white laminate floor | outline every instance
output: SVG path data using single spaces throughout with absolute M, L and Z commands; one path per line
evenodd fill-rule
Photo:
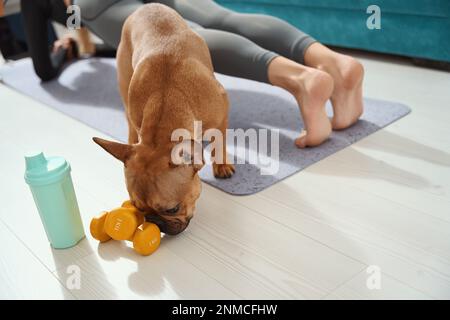
M 62 155 L 71 162 L 74 183 L 86 231 L 91 218 L 102 210 L 114 208 L 127 198 L 121 165 L 92 142 L 91 137 L 97 135 L 96 131 L 0 84 L 0 284 L 0 298 L 45 298 L 78 299 L 131 298 L 156 299 L 164 298 L 207 299 L 221 298 L 232 299 L 450 299 L 450 73 L 416 67 L 399 60 L 382 58 L 371 55 L 361 55 L 366 71 L 365 96 L 402 102 L 412 107 L 412 113 L 399 121 L 270 188 L 253 196 L 233 197 L 204 184 L 196 215 L 187 231 L 174 238 L 164 238 L 158 251 L 149 257 L 137 256 L 126 243 L 112 242 L 100 245 L 88 235 L 77 247 L 65 250 L 52 250 L 48 243 L 30 192 L 23 179 L 24 167 L 23 155 L 30 150 L 42 150 L 49 155 Z M 81 270 L 81 287 L 76 289 L 66 285 L 71 275 L 67 268 L 74 265 Z M 368 286 L 376 275 L 366 270 L 380 270 L 379 289 Z

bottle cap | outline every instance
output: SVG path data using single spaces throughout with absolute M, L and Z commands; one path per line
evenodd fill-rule
M 43 152 L 34 152 L 25 156 L 26 169 L 25 176 L 25 180 L 28 184 L 33 186 L 38 185 L 44 185 L 53 183 L 61 179 L 68 172 L 70 172 L 70 166 L 64 158 L 55 156 L 51 157 L 45 157 Z

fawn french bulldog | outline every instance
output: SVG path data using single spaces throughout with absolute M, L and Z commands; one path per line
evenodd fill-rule
M 201 193 L 201 183 L 197 173 L 204 164 L 201 142 L 194 140 L 182 141 L 185 147 L 180 157 L 194 161 L 173 161 L 172 152 L 181 142 L 171 140 L 172 131 L 183 127 L 195 137 L 193 121 L 202 121 L 202 131 L 212 128 L 220 129 L 224 138 L 228 119 L 228 99 L 225 90 L 215 78 L 208 48 L 203 39 L 188 27 L 185 21 L 172 9 L 166 6 L 155 3 L 144 5 L 127 18 L 122 30 L 121 40 L 117 53 L 117 68 L 120 93 L 125 107 L 129 130 L 128 145 L 97 138 L 93 138 L 102 148 L 124 163 L 125 180 L 131 201 L 139 210 L 146 213 L 146 219 L 157 224 L 163 232 L 174 235 L 182 232 L 188 225 L 193 215 L 196 201 Z M 214 175 L 220 178 L 229 178 L 234 172 L 234 167 L 226 161 L 226 143 L 222 142 L 223 148 L 215 151 L 215 157 L 224 161 L 212 162 Z

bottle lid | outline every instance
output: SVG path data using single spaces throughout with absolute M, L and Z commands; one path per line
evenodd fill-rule
M 56 156 L 48 157 L 44 156 L 43 152 L 35 152 L 25 156 L 26 169 L 25 176 L 25 181 L 30 185 L 44 185 L 53 183 L 59 180 L 68 172 L 70 172 L 70 166 L 64 158 Z

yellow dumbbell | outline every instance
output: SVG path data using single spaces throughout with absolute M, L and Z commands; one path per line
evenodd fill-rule
M 152 223 L 144 222 L 136 231 L 133 238 L 133 247 L 135 251 L 142 255 L 149 255 L 153 253 L 159 247 L 161 238 L 161 233 L 159 228 L 156 224 Z
M 130 208 L 125 208 L 122 207 L 111 210 L 108 214 L 105 220 L 104 226 L 104 230 L 112 239 L 117 240 L 131 240 L 136 230 L 144 221 L 144 217 L 137 210 Z
M 109 212 L 103 211 L 98 217 L 94 217 L 91 221 L 90 226 L 90 232 L 93 237 L 97 240 L 101 242 L 105 242 L 111 239 L 111 237 L 105 232 L 104 227 L 105 221 L 107 217 L 108 213 Z
M 158 247 L 160 243 L 160 231 L 157 225 L 145 222 L 144 215 L 139 212 L 131 203 L 130 201 L 125 201 L 120 208 L 117 208 L 109 212 L 104 212 L 98 217 L 92 219 L 90 226 L 90 232 L 93 237 L 101 242 L 105 242 L 111 239 L 118 240 L 127 240 L 132 241 L 135 251 L 143 255 L 148 255 L 154 252 Z

